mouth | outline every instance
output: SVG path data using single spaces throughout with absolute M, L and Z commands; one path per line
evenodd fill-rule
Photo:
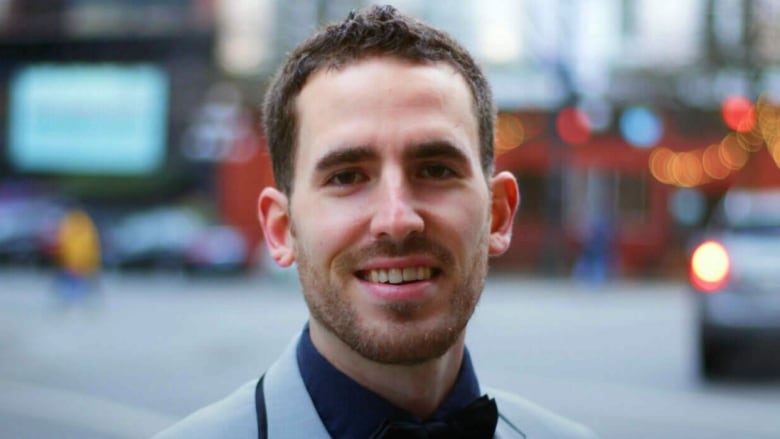
M 356 276 L 365 281 L 376 283 L 392 284 L 396 285 L 429 280 L 437 274 L 439 270 L 429 267 L 420 266 L 416 267 L 393 268 L 385 269 L 374 269 L 358 271 Z

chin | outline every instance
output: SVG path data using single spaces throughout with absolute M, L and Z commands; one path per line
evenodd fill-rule
M 460 324 L 450 321 L 444 322 L 440 321 L 436 322 L 396 319 L 362 326 L 361 330 L 348 332 L 339 336 L 349 347 L 363 357 L 372 361 L 384 364 L 405 365 L 412 365 L 424 363 L 441 357 L 452 349 L 461 337 L 465 328 L 465 322 Z

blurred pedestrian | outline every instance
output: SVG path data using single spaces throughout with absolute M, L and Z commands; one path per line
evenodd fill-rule
M 493 173 L 494 105 L 487 80 L 470 55 L 447 35 L 388 6 L 375 6 L 349 15 L 343 22 L 327 27 L 296 48 L 269 87 L 264 108 L 264 120 L 277 186 L 263 189 L 258 202 L 259 215 L 271 257 L 282 267 L 295 264 L 311 318 L 282 355 L 260 379 L 255 378 L 227 398 L 196 413 L 160 434 L 157 438 L 522 438 L 593 438 L 591 431 L 509 393 L 480 386 L 465 343 L 466 327 L 482 292 L 490 258 L 507 250 L 519 197 L 516 179 L 508 172 Z
M 66 212 L 60 223 L 57 234 L 57 259 L 58 268 L 56 282 L 56 292 L 59 299 L 62 303 L 67 305 L 86 300 L 91 296 L 95 294 L 99 272 L 101 267 L 101 254 L 99 234 L 91 218 L 83 209 L 73 208 Z
M 614 277 L 616 269 L 615 240 L 614 222 L 606 215 L 601 215 L 589 226 L 582 244 L 582 248 L 573 268 L 573 276 L 576 280 L 597 285 L 603 284 Z

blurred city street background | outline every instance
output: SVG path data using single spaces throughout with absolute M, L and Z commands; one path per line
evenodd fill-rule
M 780 23 L 780 2 L 772 0 L 461 0 L 446 1 L 400 0 L 390 3 L 449 32 L 473 53 L 488 74 L 497 103 L 496 168 L 515 173 L 523 196 L 510 250 L 494 262 L 485 298 L 471 326 L 469 345 L 485 386 L 505 387 L 593 427 L 606 438 L 780 438 L 780 348 L 743 335 L 780 335 Z M 0 438 L 142 438 L 263 372 L 305 320 L 305 308 L 292 274 L 270 266 L 255 214 L 257 195 L 273 179 L 260 120 L 260 105 L 267 83 L 286 53 L 321 24 L 343 19 L 350 9 L 381 2 L 355 0 L 0 0 Z M 80 256 L 97 275 L 97 297 L 81 297 L 90 285 L 61 275 L 67 248 L 91 249 Z M 86 230 L 90 239 L 68 243 L 64 230 Z

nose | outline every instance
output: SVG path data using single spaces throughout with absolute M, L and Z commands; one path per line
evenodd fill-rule
M 399 178 L 388 178 L 379 185 L 375 203 L 376 209 L 371 220 L 371 233 L 373 237 L 378 238 L 382 237 L 400 240 L 414 233 L 421 233 L 424 228 L 424 221 L 415 202 L 413 188 L 400 176 Z

